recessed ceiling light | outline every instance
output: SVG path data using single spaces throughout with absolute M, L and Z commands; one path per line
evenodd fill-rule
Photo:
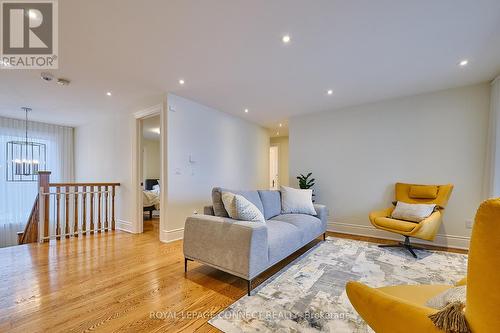
M 332 95 L 333 94 L 333 90 L 328 90 L 327 93 L 328 95 Z
M 291 41 L 291 37 L 288 35 L 284 35 L 282 38 L 282 42 L 286 44 L 290 42 Z
M 184 85 L 185 83 L 184 79 L 180 79 L 179 82 L 180 85 Z
M 282 123 L 279 123 L 279 127 L 282 127 Z
M 245 109 L 244 112 L 247 113 L 250 111 L 247 109 Z
M 113 94 L 111 92 L 107 92 L 106 94 L 107 96 L 111 96 Z
M 459 65 L 462 66 L 462 67 L 467 65 L 468 64 L 468 60 L 467 59 L 463 59 L 465 60 L 460 61 Z

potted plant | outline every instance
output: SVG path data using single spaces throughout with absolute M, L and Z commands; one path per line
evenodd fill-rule
M 300 189 L 308 189 L 312 188 L 315 184 L 315 178 L 308 179 L 312 176 L 312 173 L 310 172 L 305 177 L 303 174 L 299 174 L 301 175 L 296 177 L 298 180 Z M 315 195 L 313 192 L 312 196 L 314 197 Z M 313 197 L 313 201 L 314 203 L 314 199 Z

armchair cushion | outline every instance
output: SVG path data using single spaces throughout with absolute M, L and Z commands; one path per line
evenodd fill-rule
M 411 187 L 410 185 L 409 196 L 410 198 L 419 199 L 436 199 L 438 194 L 438 186 L 432 185 L 412 185 Z
M 411 232 L 417 225 L 416 223 L 385 217 L 377 217 L 374 221 L 375 225 L 383 228 L 396 231 L 407 232 Z
M 397 219 L 414 222 L 419 222 L 430 216 L 434 212 L 436 205 L 434 204 L 411 204 L 398 201 L 397 205 L 391 215 L 392 218 Z

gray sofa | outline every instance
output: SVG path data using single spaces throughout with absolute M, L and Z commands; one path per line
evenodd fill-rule
M 251 289 L 251 281 L 261 273 L 315 239 L 321 235 L 325 236 L 328 212 L 325 205 L 314 205 L 317 215 L 315 216 L 300 214 L 281 214 L 281 195 L 279 191 L 264 190 L 254 191 L 228 191 L 242 195 L 258 207 L 264 215 L 267 223 L 240 221 L 229 218 L 221 200 L 221 192 L 226 190 L 219 188 L 214 188 L 212 192 L 213 206 L 205 207 L 203 215 L 199 214 L 188 217 L 185 224 L 184 235 L 184 245 L 185 269 L 187 273 L 187 262 L 194 260 L 229 273 L 247 280 L 248 292 L 249 296 Z

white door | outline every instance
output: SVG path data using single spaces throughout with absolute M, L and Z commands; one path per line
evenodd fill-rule
M 273 189 L 278 189 L 279 185 L 279 171 L 278 167 L 279 151 L 278 146 L 271 146 L 270 149 L 270 188 Z

